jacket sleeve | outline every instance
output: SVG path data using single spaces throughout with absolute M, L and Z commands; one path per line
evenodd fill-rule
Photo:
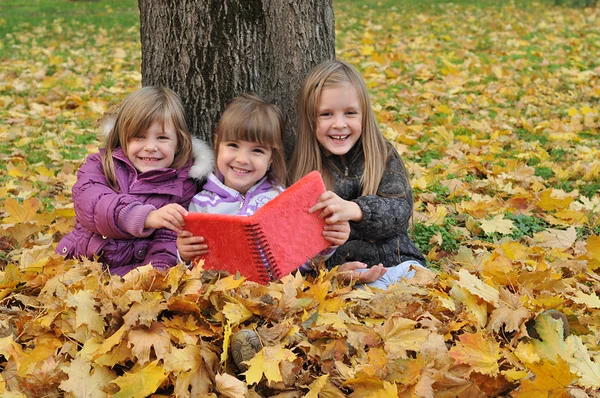
M 399 155 L 396 150 L 392 149 L 376 195 L 361 196 L 354 200 L 362 209 L 364 217 L 360 222 L 350 222 L 354 238 L 370 241 L 376 241 L 392 237 L 408 230 L 409 221 L 412 215 L 413 207 L 413 199 L 407 172 Z
M 164 228 L 156 230 L 156 231 L 143 264 L 151 263 L 153 267 L 161 270 L 165 270 L 177 264 L 178 262 L 178 254 L 176 246 L 176 240 L 177 236 L 176 233 Z
M 109 186 L 103 171 L 99 153 L 88 157 L 87 161 L 82 165 L 77 174 L 78 178 L 72 190 L 73 201 L 78 220 L 86 229 L 111 239 L 128 239 L 140 237 L 146 237 L 153 233 L 154 229 L 144 229 L 143 225 L 149 212 L 156 209 L 154 206 L 141 203 L 135 195 L 121 194 L 117 193 Z M 126 217 L 129 227 L 127 232 L 120 227 L 119 217 Z

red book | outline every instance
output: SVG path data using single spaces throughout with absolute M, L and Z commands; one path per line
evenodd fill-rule
M 287 275 L 331 245 L 322 235 L 325 221 L 318 218 L 318 213 L 309 214 L 308 210 L 317 203 L 317 199 L 326 190 L 321 176 L 316 170 L 307 175 L 270 201 L 251 216 L 241 216 L 199 213 L 190 213 L 185 218 L 185 229 L 197 236 L 203 236 L 208 246 L 209 253 L 199 258 L 204 259 L 204 268 L 227 271 L 232 274 L 238 272 L 249 280 L 262 283 Z

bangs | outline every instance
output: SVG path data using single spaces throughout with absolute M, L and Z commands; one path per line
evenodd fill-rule
M 269 112 L 260 112 L 255 110 L 245 117 L 241 115 L 229 115 L 232 117 L 223 117 L 218 132 L 220 141 L 246 141 L 260 144 L 264 146 L 277 149 L 281 149 L 281 126 L 277 114 Z

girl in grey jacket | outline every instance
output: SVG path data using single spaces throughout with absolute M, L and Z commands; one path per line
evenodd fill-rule
M 425 259 L 408 236 L 408 228 L 413 209 L 413 198 L 408 176 L 400 156 L 379 130 L 369 99 L 367 88 L 360 74 L 350 65 L 342 61 L 326 61 L 313 69 L 303 82 L 299 100 L 299 126 L 296 147 L 291 161 L 290 184 L 295 182 L 312 170 L 317 170 L 322 174 L 328 191 L 323 194 L 311 211 L 316 212 L 329 223 L 349 220 L 351 229 L 350 237 L 326 263 L 331 267 L 340 265 L 339 270 L 349 277 L 385 290 L 390 284 L 415 275 L 411 268 L 425 266 Z

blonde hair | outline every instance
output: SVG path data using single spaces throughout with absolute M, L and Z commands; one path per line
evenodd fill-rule
M 361 181 L 362 195 L 376 194 L 391 151 L 391 147 L 380 131 L 370 101 L 368 91 L 362 77 L 355 68 L 343 61 L 333 60 L 324 62 L 318 65 L 307 75 L 302 84 L 299 97 L 299 123 L 296 145 L 291 161 L 289 185 L 297 181 L 312 170 L 318 170 L 322 175 L 326 186 L 329 190 L 333 190 L 334 186 L 333 176 L 330 168 L 324 166 L 324 156 L 316 137 L 318 111 L 321 94 L 324 89 L 350 84 L 355 88 L 360 104 L 362 116 L 361 126 L 362 130 L 361 136 L 355 145 L 360 145 L 364 156 L 365 165 Z
M 176 169 L 180 168 L 187 164 L 192 158 L 192 142 L 185 118 L 185 113 L 179 96 L 169 88 L 148 86 L 140 89 L 127 96 L 120 107 L 114 125 L 106 139 L 105 150 L 102 155 L 102 162 L 105 175 L 110 186 L 118 193 L 119 190 L 112 153 L 120 147 L 126 154 L 128 145 L 131 139 L 145 132 L 154 122 L 163 123 L 171 121 L 175 129 L 177 140 L 177 146 L 173 162 L 170 167 Z
M 283 126 L 283 114 L 277 105 L 268 103 L 253 93 L 245 93 L 233 99 L 226 107 L 216 127 L 214 148 L 215 154 L 215 164 L 217 164 L 218 153 L 221 142 L 232 141 L 248 141 L 260 144 L 271 149 L 272 153 L 270 170 L 268 174 L 272 183 L 285 184 L 287 172 L 283 150 L 282 136 Z

